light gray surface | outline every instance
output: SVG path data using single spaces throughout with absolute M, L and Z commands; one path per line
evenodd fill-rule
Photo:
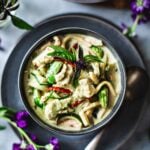
M 70 12 L 81 12 L 93 14 L 104 17 L 105 18 L 110 20 L 117 25 L 118 25 L 123 21 L 128 23 L 128 24 L 132 23 L 132 22 L 130 18 L 130 12 L 126 10 L 119 10 L 101 7 L 97 4 L 98 5 L 89 5 L 77 4 L 60 0 L 46 0 L 42 1 L 32 0 L 24 0 L 26 1 L 21 1 L 21 5 L 17 13 L 18 15 L 26 20 L 32 24 L 35 24 L 48 17 L 59 14 Z M 150 148 L 150 142 L 148 139 L 147 134 L 147 130 L 150 126 L 150 116 L 149 118 L 150 111 L 150 107 L 148 103 L 145 107 L 145 112 L 143 112 L 143 115 L 141 119 L 138 127 L 135 134 L 128 141 L 123 148 L 124 149 L 143 150 L 149 150 Z M 6 28 L 0 29 L 0 36 L 2 39 L 2 44 L 5 48 L 6 50 L 7 51 L 3 52 L 0 51 L 0 78 L 2 75 L 2 71 L 10 53 L 18 40 L 22 35 L 24 31 L 19 30 L 10 24 Z M 150 36 L 150 27 L 149 29 L 150 24 L 145 24 L 147 25 L 143 25 L 139 26 L 137 31 L 139 35 L 135 40 L 134 38 L 134 40 L 138 47 L 145 61 L 148 66 L 149 74 L 150 72 L 150 65 L 148 65 L 150 62 L 150 51 L 149 46 Z M 0 149 L 6 150 L 10 150 L 12 142 L 18 141 L 17 137 L 15 135 L 11 130 L 9 126 L 6 131 L 1 131 L 0 134 Z M 0 119 L 0 123 L 2 122 Z M 128 54 L 128 49 L 127 52 Z

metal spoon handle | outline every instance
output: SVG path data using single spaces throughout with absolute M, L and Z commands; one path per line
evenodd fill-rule
M 102 135 L 104 132 L 104 130 L 103 130 L 95 136 L 89 143 L 85 148 L 84 150 L 95 150 L 101 137 L 102 137 Z

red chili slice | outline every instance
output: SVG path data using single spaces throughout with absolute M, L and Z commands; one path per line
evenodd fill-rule
M 72 108 L 76 107 L 81 104 L 81 103 L 85 101 L 86 100 L 82 100 L 78 101 L 78 100 L 73 103 L 71 105 Z
M 66 60 L 58 57 L 54 57 L 54 60 L 60 61 L 70 65 L 73 67 L 76 67 L 76 64 L 72 62 Z
M 48 91 L 54 91 L 62 93 L 71 94 L 72 92 L 68 89 L 63 88 L 59 87 L 50 87 L 49 86 Z

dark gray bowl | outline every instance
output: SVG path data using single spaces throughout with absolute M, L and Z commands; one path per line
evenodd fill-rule
M 46 129 L 55 133 L 60 133 L 66 135 L 80 135 L 90 133 L 93 131 L 103 128 L 115 115 L 118 111 L 123 101 L 126 89 L 126 79 L 125 68 L 122 61 L 119 56 L 115 50 L 104 37 L 98 34 L 93 31 L 87 29 L 76 27 L 67 27 L 69 28 L 64 28 L 51 32 L 37 40 L 37 41 L 28 51 L 24 57 L 24 59 L 23 59 L 19 70 L 18 83 L 19 92 L 23 102 L 27 110 L 33 119 L 42 127 Z M 24 86 L 22 80 L 23 82 L 24 75 L 24 71 L 29 59 L 38 46 L 39 46 L 45 41 L 51 37 L 55 35 L 62 35 L 67 33 L 79 33 L 87 35 L 90 35 L 97 38 L 102 39 L 102 40 L 106 46 L 110 49 L 112 53 L 115 57 L 117 59 L 119 68 L 121 75 L 121 83 L 122 87 L 121 91 L 119 95 L 116 103 L 109 115 L 103 120 L 99 123 L 95 125 L 94 126 L 84 130 L 74 132 L 72 131 L 67 131 L 56 128 L 49 125 L 44 122 L 38 117 L 34 111 L 30 106 L 27 100 L 27 98 L 24 91 Z

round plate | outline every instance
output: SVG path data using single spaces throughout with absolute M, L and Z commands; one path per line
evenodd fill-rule
M 36 25 L 35 29 L 30 32 L 26 33 L 18 43 L 11 54 L 9 58 L 5 67 L 2 80 L 1 91 L 3 105 L 14 108 L 14 109 L 19 110 L 24 109 L 24 106 L 19 95 L 18 86 L 17 88 L 18 71 L 22 60 L 24 56 L 31 46 L 38 40 L 43 36 L 55 30 L 60 28 L 71 27 L 77 27 L 86 28 L 94 31 L 104 36 L 108 41 L 116 50 L 122 59 L 126 67 L 134 66 L 138 66 L 144 68 L 145 68 L 144 64 L 139 54 L 133 44 L 125 37 L 122 34 L 116 27 L 109 22 L 101 18 L 95 17 L 90 15 L 80 14 L 65 14 L 50 18 L 44 21 L 37 25 Z M 130 134 L 135 128 L 143 106 L 144 104 L 142 100 L 138 100 L 133 102 L 135 103 L 129 102 L 124 103 L 114 119 L 105 127 L 106 129 L 99 143 L 98 148 L 103 150 L 108 149 L 115 149 L 123 143 L 128 138 Z M 76 136 L 75 137 L 71 136 L 66 136 L 58 134 L 54 136 L 59 138 L 62 146 L 62 150 L 83 150 L 88 143 L 99 131 L 86 135 Z M 31 131 L 38 136 L 40 143 L 47 143 L 50 137 L 55 135 L 42 128 L 32 120 L 30 122 L 30 126 L 28 130 L 29 132 Z

